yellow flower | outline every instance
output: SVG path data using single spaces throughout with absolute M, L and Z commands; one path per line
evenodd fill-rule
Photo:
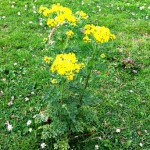
M 48 17 L 47 25 L 51 27 L 55 27 L 57 24 L 55 20 L 53 19 L 49 19 Z
M 109 29 L 105 27 L 101 27 L 97 26 L 96 28 L 96 32 L 94 33 L 94 37 L 98 42 L 103 43 L 107 42 L 111 39 L 114 39 L 115 37 L 115 36 L 113 33 L 112 35 Z
M 113 41 L 114 40 L 116 39 L 116 36 L 113 34 L 111 34 L 110 37 Z
M 75 16 L 71 14 L 70 16 L 70 14 L 66 14 L 65 17 L 68 21 L 70 23 L 75 26 L 77 22 L 77 20 Z
M 116 39 L 116 36 L 115 35 L 111 33 L 109 29 L 105 27 L 96 26 L 92 24 L 88 24 L 84 26 L 84 31 L 85 29 L 84 34 L 87 35 L 93 35 L 96 41 L 100 43 L 104 43 L 110 41 L 108 40 L 112 40 Z M 84 41 L 88 42 L 89 41 L 87 36 L 85 36 Z
M 53 4 L 49 10 L 47 7 L 45 7 L 41 6 L 39 10 L 39 12 L 43 14 L 46 17 L 55 16 L 55 18 L 48 18 L 47 25 L 50 27 L 54 27 L 60 25 L 64 25 L 62 24 L 68 23 L 74 26 L 76 26 L 80 19 L 79 18 L 87 19 L 88 17 L 88 15 L 82 11 L 78 11 L 77 15 L 81 17 L 76 17 L 75 14 L 73 14 L 71 9 L 70 8 L 61 6 L 60 3 L 56 3 L 58 4 Z
M 106 56 L 103 52 L 100 56 L 101 58 L 105 58 Z
M 47 42 L 48 40 L 48 38 L 43 38 L 43 42 Z
M 39 13 L 43 13 L 43 11 L 47 9 L 46 7 L 40 6 L 39 11 Z
M 76 57 L 74 53 L 70 53 L 68 54 L 58 54 L 55 59 L 50 69 L 52 72 L 52 73 L 56 72 L 60 75 L 67 76 L 65 77 L 69 80 L 73 80 L 76 72 L 77 74 L 84 66 L 84 65 L 82 62 L 81 64 L 77 63 L 77 61 Z
M 88 15 L 82 11 L 78 11 L 77 14 L 79 14 L 80 17 L 84 19 L 87 19 L 88 17 Z
M 50 57 L 46 56 L 45 55 L 44 60 L 46 63 L 51 63 L 49 62 L 53 59 Z
M 43 10 L 43 15 L 46 17 L 51 13 L 49 9 L 47 8 L 45 8 L 44 12 Z
M 89 43 L 91 40 L 87 35 L 83 38 L 84 42 Z
M 84 26 L 84 31 L 85 29 L 84 33 L 85 35 L 89 35 L 94 33 L 96 28 L 93 24 L 88 24 Z
M 51 82 L 53 84 L 57 84 L 58 83 L 57 79 L 52 79 Z
M 65 22 L 65 18 L 64 14 L 60 14 L 56 16 L 55 19 L 56 23 L 59 24 L 64 24 Z
M 75 33 L 71 30 L 70 30 L 66 32 L 66 34 L 70 39 L 74 34 Z

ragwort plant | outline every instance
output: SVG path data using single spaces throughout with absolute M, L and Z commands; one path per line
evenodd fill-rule
M 92 94 L 89 87 L 89 82 L 91 74 L 94 69 L 96 62 L 96 58 L 99 53 L 99 47 L 103 44 L 115 39 L 115 35 L 111 33 L 109 29 L 105 27 L 96 26 L 92 24 L 86 24 L 88 17 L 88 15 L 82 11 L 80 11 L 73 13 L 71 9 L 67 7 L 64 7 L 59 4 L 53 4 L 50 9 L 46 7 L 40 6 L 39 12 L 45 16 L 47 20 L 47 24 L 51 29 L 49 34 L 48 41 L 49 47 L 55 46 L 61 44 L 59 40 L 55 42 L 53 40 L 54 35 L 57 35 L 57 30 L 62 29 L 62 36 L 65 30 L 65 33 L 62 50 L 58 52 L 53 50 L 53 57 L 45 56 L 44 60 L 50 67 L 51 82 L 51 86 L 49 92 L 46 97 L 48 105 L 41 113 L 37 115 L 36 120 L 39 123 L 43 122 L 41 126 L 37 129 L 42 129 L 42 139 L 50 139 L 53 144 L 52 148 L 57 149 L 61 149 L 65 150 L 70 148 L 70 141 L 79 135 L 91 135 L 97 131 L 99 124 L 98 112 L 95 108 L 96 102 L 94 102 L 94 96 L 91 96 Z M 90 51 L 90 57 L 82 58 L 79 63 L 76 55 L 79 55 L 71 51 L 66 53 L 67 47 L 70 47 L 69 42 L 75 34 L 71 29 L 77 28 L 76 29 L 84 24 L 83 31 L 79 33 L 85 43 L 91 45 L 92 55 Z M 74 45 L 78 45 L 78 43 L 74 42 Z

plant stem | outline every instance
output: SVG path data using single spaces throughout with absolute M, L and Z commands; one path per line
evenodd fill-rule
M 62 50 L 62 52 L 63 54 L 68 45 L 69 38 L 67 36 L 64 47 Z
M 62 80 L 61 93 L 61 104 L 63 104 L 63 100 L 64 96 L 63 98 L 64 94 L 64 79 Z
M 52 45 L 53 43 L 52 38 L 54 34 L 58 27 L 59 26 L 57 26 L 53 28 L 50 33 L 48 37 L 49 37 L 49 44 Z
M 89 83 L 89 81 L 91 74 L 93 66 L 93 64 L 96 52 L 96 48 L 94 46 L 93 49 L 93 54 L 91 59 L 88 63 L 88 64 L 91 63 L 91 67 L 87 76 L 84 88 L 83 90 L 85 91 Z M 80 105 L 81 107 L 83 97 L 83 93 L 80 98 Z

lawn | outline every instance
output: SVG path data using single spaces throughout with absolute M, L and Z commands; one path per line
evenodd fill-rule
M 42 5 L 50 8 L 52 4 L 57 3 L 70 8 L 74 12 L 81 10 L 88 14 L 89 18 L 86 22 L 109 28 L 116 36 L 116 40 L 112 41 L 106 45 L 102 45 L 97 56 L 98 63 L 92 71 L 88 89 L 91 94 L 90 97 L 84 97 L 91 106 L 97 111 L 99 123 L 97 130 L 93 129 L 91 133 L 83 133 L 72 135 L 69 141 L 70 149 L 81 150 L 92 150 L 96 149 L 105 150 L 122 150 L 126 149 L 133 150 L 150 150 L 150 124 L 149 126 L 150 117 L 150 26 L 149 22 L 150 6 L 147 0 L 85 0 L 82 1 L 78 0 L 53 0 L 49 1 L 45 0 L 26 0 L 22 1 L 16 0 L 12 1 L 10 0 L 0 1 L 0 27 L 1 31 L 0 44 L 0 131 L 0 150 L 31 150 L 42 149 L 42 142 L 46 145 L 44 149 L 53 149 L 53 140 L 41 138 L 41 123 L 36 123 L 35 116 L 45 110 L 48 103 L 47 95 L 53 87 L 51 83 L 52 79 L 50 68 L 44 61 L 44 56 L 54 57 L 56 52 L 61 53 L 61 50 L 65 43 L 64 39 L 63 28 L 59 29 L 58 36 L 53 39 L 60 42 L 51 46 L 46 43 L 50 30 L 46 23 L 44 16 L 39 13 L 39 7 Z M 76 53 L 79 61 L 86 61 L 90 57 L 89 48 L 91 51 L 91 46 L 83 42 L 79 35 L 82 33 L 76 30 L 76 38 L 70 42 L 66 51 Z M 8 128 L 8 124 L 13 127 L 10 132 Z M 103 53 L 105 57 L 101 57 Z

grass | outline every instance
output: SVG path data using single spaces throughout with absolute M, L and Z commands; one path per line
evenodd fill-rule
M 71 7 L 73 11 L 82 10 L 86 12 L 90 16 L 89 21 L 95 24 L 109 27 L 113 33 L 117 35 L 117 40 L 102 49 L 100 53 L 105 53 L 106 57 L 105 62 L 106 66 L 97 66 L 97 70 L 102 73 L 93 73 L 91 82 L 96 82 L 96 86 L 91 89 L 94 93 L 96 97 L 100 99 L 99 104 L 96 108 L 99 112 L 101 123 L 99 132 L 95 134 L 93 138 L 82 137 L 74 141 L 74 149 L 94 149 L 95 145 L 99 145 L 99 149 L 114 149 L 118 150 L 127 149 L 141 149 L 148 150 L 150 143 L 149 113 L 150 107 L 149 103 L 150 97 L 150 81 L 149 77 L 150 73 L 150 54 L 149 50 L 150 46 L 150 31 L 148 19 L 150 10 L 147 0 L 140 0 L 136 1 L 128 0 L 111 1 L 85 0 L 83 6 L 80 1 L 66 0 L 62 0 L 61 4 Z M 48 35 L 48 30 L 47 25 L 39 26 L 39 17 L 41 18 L 37 11 L 40 5 L 49 6 L 60 1 L 55 0 L 49 1 L 44 0 L 34 1 L 24 0 L 26 1 L 7 1 L 0 1 L 0 26 L 1 30 L 0 47 L 0 109 L 0 149 L 5 150 L 14 150 L 40 149 L 40 143 L 45 142 L 48 146 L 48 141 L 42 141 L 37 133 L 37 125 L 34 124 L 33 116 L 41 111 L 45 108 L 46 103 L 43 99 L 50 87 L 49 71 L 43 61 L 43 56 L 52 54 L 53 49 L 49 48 L 46 51 L 43 41 Z M 14 127 L 12 132 L 8 132 L 5 124 L 8 120 Z M 85 54 L 87 50 L 84 45 L 80 45 Z M 31 126 L 27 127 L 27 120 L 32 120 Z M 126 63 L 127 58 L 130 58 L 134 63 Z M 13 105 L 8 105 L 12 98 L 14 96 Z M 37 13 L 33 13 L 33 6 L 36 6 Z M 116 129 L 121 129 L 120 133 L 116 133 Z M 29 128 L 32 128 L 32 133 L 29 132 Z M 143 5 L 144 10 L 140 10 Z M 27 97 L 30 101 L 25 101 Z M 19 11 L 21 15 L 17 15 Z

